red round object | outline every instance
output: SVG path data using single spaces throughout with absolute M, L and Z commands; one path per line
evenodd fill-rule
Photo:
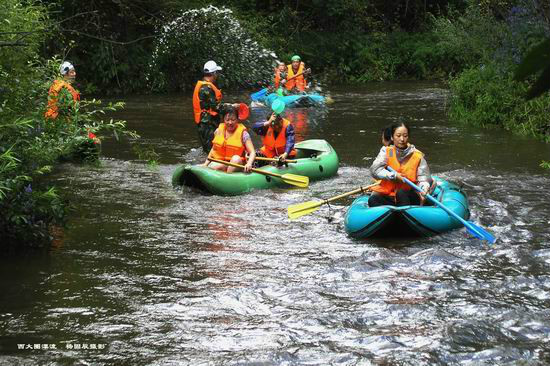
M 249 115 L 249 110 L 248 106 L 244 103 L 240 103 L 238 110 L 238 119 L 242 121 L 247 119 Z

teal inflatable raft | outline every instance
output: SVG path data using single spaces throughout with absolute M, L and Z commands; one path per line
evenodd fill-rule
M 262 189 L 276 187 L 289 187 L 289 185 L 279 178 L 253 172 L 249 173 L 238 172 L 230 174 L 210 169 L 201 165 L 185 165 L 177 168 L 174 172 L 172 178 L 172 185 L 177 186 L 184 185 L 217 195 L 239 195 L 255 189 Z M 309 177 L 310 181 L 323 179 L 333 176 L 337 173 L 339 162 L 338 154 L 326 140 L 305 140 L 294 145 L 297 152 L 296 161 L 280 168 L 270 165 L 264 166 L 258 169 L 280 174 L 295 174 Z
M 274 93 L 264 96 L 257 101 L 261 102 L 267 106 L 271 107 L 272 102 L 278 99 L 282 100 L 287 108 L 304 108 L 323 105 L 325 102 L 325 97 L 321 95 L 317 94 L 300 94 L 296 95 L 280 96 Z
M 442 209 L 436 206 L 388 206 L 368 207 L 368 196 L 361 196 L 355 200 L 349 208 L 345 217 L 345 229 L 350 236 L 359 239 L 371 237 L 398 237 L 429 236 L 439 234 L 454 229 L 463 227 L 462 223 L 452 217 Z M 454 184 L 436 177 L 433 178 L 439 183 L 433 195 L 436 199 L 466 221 L 469 217 L 469 211 L 467 199 L 464 193 Z

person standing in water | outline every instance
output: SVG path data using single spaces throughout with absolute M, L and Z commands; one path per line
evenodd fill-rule
M 59 73 L 60 71 L 61 78 L 56 79 L 51 86 L 48 93 L 48 98 L 47 109 L 44 116 L 45 116 L 46 120 L 56 120 L 60 114 L 69 117 L 70 111 L 74 109 L 80 101 L 80 93 L 72 85 L 76 78 L 76 72 L 72 63 L 65 61 L 60 66 Z
M 204 151 L 209 152 L 212 147 L 212 140 L 214 136 L 214 132 L 218 127 L 221 122 L 220 114 L 224 114 L 225 107 L 222 103 L 222 99 L 223 95 L 221 90 L 215 84 L 218 77 L 218 72 L 223 69 L 215 63 L 217 62 L 211 60 L 205 63 L 203 70 L 203 79 L 197 81 L 193 95 L 193 102 L 194 120 L 197 126 L 198 134 L 200 142 Z

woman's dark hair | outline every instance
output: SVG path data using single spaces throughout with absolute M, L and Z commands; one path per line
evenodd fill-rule
M 409 135 L 410 135 L 410 129 L 407 124 L 404 123 L 404 122 L 401 122 L 391 125 L 390 130 L 391 128 L 391 136 L 392 138 L 397 128 L 398 129 L 400 127 L 404 127 L 406 128 Z M 385 135 L 384 136 L 385 138 Z M 391 141 L 391 138 L 390 139 Z
M 392 138 L 392 127 L 387 127 L 383 129 L 382 132 L 383 139 L 386 141 L 391 142 Z

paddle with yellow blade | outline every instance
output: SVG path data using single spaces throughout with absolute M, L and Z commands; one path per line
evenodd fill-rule
M 286 183 L 292 185 L 303 188 L 307 188 L 309 184 L 309 177 L 305 176 L 298 175 L 292 174 L 279 174 L 264 170 L 253 168 L 251 168 L 251 171 L 264 175 L 276 177 L 282 180 Z M 244 169 L 245 167 L 242 165 L 229 162 L 212 158 L 208 158 L 208 160 L 218 163 L 238 168 Z
M 380 184 L 380 181 L 376 181 L 378 182 L 372 184 L 365 187 L 360 187 L 354 190 L 325 200 L 319 201 L 310 201 L 302 203 L 289 206 L 287 210 L 290 219 L 295 219 L 313 212 L 317 210 L 321 205 L 326 204 L 331 202 L 351 195 L 359 193 L 363 193 L 369 190 L 376 185 Z

